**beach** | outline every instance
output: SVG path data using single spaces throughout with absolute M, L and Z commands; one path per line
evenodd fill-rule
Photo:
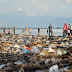
M 53 29 L 54 35 L 57 36 L 63 36 L 63 29 Z M 47 28 L 41 28 L 40 31 L 40 35 L 49 35 L 49 33 L 47 33 Z M 33 28 L 32 31 L 32 35 L 38 35 L 38 29 L 37 28 Z M 16 29 L 16 34 L 22 34 L 22 28 L 18 28 L 20 29 Z M 3 31 L 4 30 L 0 29 L 0 33 L 3 33 Z M 29 35 L 29 29 L 27 32 L 27 35 Z M 6 33 L 8 33 L 8 29 L 6 29 Z M 11 29 L 11 33 L 13 33 L 13 29 Z
M 72 72 L 72 0 L 0 0 L 0 72 Z

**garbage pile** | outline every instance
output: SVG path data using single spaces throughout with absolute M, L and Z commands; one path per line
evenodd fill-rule
M 24 36 L 16 34 L 7 35 L 3 34 L 1 34 L 0 37 L 0 71 L 9 72 L 16 72 L 20 70 L 23 70 L 25 72 L 65 72 L 63 71 L 68 72 L 68 71 L 72 72 L 72 37 L 65 37 L 67 38 L 59 37 L 51 37 L 49 38 L 48 36 L 44 35 L 38 36 L 40 35 L 34 36 L 35 35 L 31 36 Z

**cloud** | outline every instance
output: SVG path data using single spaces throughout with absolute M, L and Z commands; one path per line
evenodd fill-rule
M 44 5 L 37 6 L 37 8 L 45 10 L 48 10 L 48 6 L 47 6 L 43 4 Z
M 67 3 L 72 3 L 72 0 L 67 0 Z
M 71 6 L 72 0 L 0 0 L 0 12 L 20 12 L 24 13 L 25 17 L 26 15 L 29 16 L 38 16 L 51 15 L 56 15 L 54 14 L 59 15 L 61 12 L 61 15 L 65 13 L 71 13 L 72 16 L 72 9 L 71 11 L 72 4 Z
M 43 0 L 31 0 L 32 4 L 37 8 L 39 9 L 48 10 L 48 6 L 46 5 L 45 4 Z M 47 2 L 48 2 L 48 0 L 44 1 Z
M 39 6 L 34 6 L 39 10 L 48 10 L 48 6 L 44 5 L 37 5 Z
M 21 9 L 23 8 L 19 7 L 16 9 L 20 12 L 23 10 Z
M 48 6 L 44 5 L 42 5 L 42 8 L 46 10 L 48 10 Z

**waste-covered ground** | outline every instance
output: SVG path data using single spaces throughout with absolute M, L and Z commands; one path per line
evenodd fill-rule
M 15 34 L 2 34 L 1 32 L 0 37 L 0 72 L 72 72 L 72 36 L 71 36 L 64 38 L 60 36 L 49 37 L 46 35 L 41 35 L 33 36 L 35 35 L 29 36 L 30 35 L 26 36 Z

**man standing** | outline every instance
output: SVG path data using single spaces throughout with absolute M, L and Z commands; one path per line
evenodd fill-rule
M 15 33 L 15 26 L 13 29 L 14 35 Z
M 72 26 L 70 22 L 69 27 L 71 37 L 72 35 Z
M 40 35 L 40 28 L 38 28 L 38 35 Z
M 27 27 L 25 27 L 25 35 L 27 35 Z
M 48 28 L 47 30 L 47 35 L 48 33 Z
M 63 37 L 66 37 L 68 34 L 68 27 L 67 23 L 65 23 L 63 29 Z
M 24 27 L 22 30 L 22 31 L 24 37 Z
M 9 27 L 8 33 L 10 36 L 10 29 Z
M 30 26 L 29 31 L 29 32 L 31 36 L 32 29 Z
M 5 28 L 3 28 L 3 31 L 5 35 Z
M 49 30 L 49 38 L 51 36 L 52 28 L 51 24 L 50 23 Z

